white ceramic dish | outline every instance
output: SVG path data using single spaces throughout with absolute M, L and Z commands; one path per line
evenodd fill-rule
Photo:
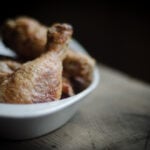
M 99 81 L 99 74 L 97 69 L 95 68 L 93 76 L 93 81 L 89 87 L 80 93 L 76 95 L 69 98 L 64 99 L 60 101 L 46 103 L 38 104 L 19 105 L 15 104 L 0 104 L 0 137 L 10 139 L 18 139 L 16 140 L 28 139 L 40 136 L 50 132 L 60 127 L 68 121 L 75 113 L 79 107 L 81 101 L 89 94 L 94 90 L 97 85 Z M 80 44 L 73 40 L 71 43 L 71 47 L 77 51 L 86 52 L 82 46 Z M 0 54 L 13 55 L 14 57 L 14 54 L 8 50 L 5 50 L 5 46 L 4 48 L 1 42 L 0 44 Z

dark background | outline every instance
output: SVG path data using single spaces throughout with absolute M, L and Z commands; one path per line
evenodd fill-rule
M 149 57 L 150 45 L 150 11 L 148 3 L 113 3 L 107 2 L 103 3 L 94 1 L 81 3 L 70 1 L 71 2 L 59 1 L 51 1 L 51 0 L 36 2 L 24 0 L 15 3 L 15 1 L 6 1 L 1 2 L 0 17 L 0 24 L 2 24 L 5 19 L 21 15 L 27 15 L 33 17 L 37 19 L 43 23 L 50 25 L 55 22 L 68 22 L 74 26 L 74 36 L 88 51 L 88 52 L 100 62 L 112 67 L 120 70 L 127 73 L 132 76 L 146 81 L 150 82 L 150 61 Z

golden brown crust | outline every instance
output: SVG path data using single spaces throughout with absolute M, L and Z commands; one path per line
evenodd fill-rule
M 44 26 L 40 24 L 35 20 L 31 18 L 27 17 L 20 17 L 13 20 L 7 20 L 3 26 L 2 29 L 2 38 L 4 42 L 7 46 L 11 48 L 19 55 L 26 59 L 31 59 L 35 58 L 41 54 L 42 52 L 43 54 L 43 48 L 45 47 L 46 41 L 47 28 Z M 45 38 L 42 38 L 43 37 Z
M 10 103 L 35 103 L 39 102 L 52 101 L 60 98 L 61 96 L 62 83 L 61 79 L 62 73 L 62 66 L 60 61 L 61 60 L 56 58 L 53 54 L 46 54 L 48 55 L 44 55 L 37 59 L 30 62 L 26 63 L 6 80 L 2 83 L 0 88 L 4 88 L 6 89 L 3 95 L 5 102 Z

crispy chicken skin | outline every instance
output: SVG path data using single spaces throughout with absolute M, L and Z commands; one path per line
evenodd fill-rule
M 1 101 L 8 103 L 23 103 L 32 103 L 47 102 L 57 100 L 61 98 L 62 90 L 62 62 L 66 54 L 67 47 L 69 39 L 70 39 L 72 34 L 72 27 L 66 24 L 56 24 L 48 30 L 47 39 L 46 50 L 47 52 L 34 60 L 28 62 L 24 64 L 12 74 L 10 74 L 3 78 L 3 80 L 0 85 L 0 97 Z
M 4 79 L 5 78 L 12 73 L 21 67 L 22 64 L 18 62 L 11 60 L 0 60 L 0 84 Z M 69 97 L 74 95 L 74 91 L 72 86 L 71 83 L 68 78 L 63 76 L 62 85 L 62 98 Z
M 11 75 L 11 73 L 12 73 L 21 67 L 22 64 L 18 62 L 11 60 L 0 60 L 0 84 L 6 77 L 7 76 Z M 74 95 L 74 91 L 72 86 L 71 83 L 68 78 L 63 76 L 62 85 L 62 98 L 69 97 Z
M 45 45 L 47 41 L 46 37 L 47 33 L 47 28 L 35 20 L 31 18 L 27 17 L 18 17 L 17 19 L 13 20 L 7 20 L 4 24 L 1 31 L 2 37 L 3 40 L 5 44 L 16 52 L 17 54 L 25 59 L 32 59 L 42 54 L 45 49 Z

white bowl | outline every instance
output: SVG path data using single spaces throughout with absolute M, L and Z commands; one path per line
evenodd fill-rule
M 97 69 L 95 68 L 93 75 L 93 80 L 89 87 L 80 93 L 74 96 L 58 101 L 46 103 L 34 104 L 24 104 L 20 105 L 14 104 L 0 104 L 0 135 L 2 138 L 13 139 L 21 140 L 24 139 L 28 139 L 40 136 L 52 131 L 60 127 L 68 121 L 75 113 L 79 107 L 81 101 L 89 94 L 94 90 L 97 85 L 99 81 L 99 73 Z M 85 52 L 84 48 L 75 41 L 73 40 L 71 43 L 71 47 L 78 51 Z M 1 42 L 0 44 L 0 53 L 3 53 L 5 46 L 4 48 Z M 14 55 L 13 52 L 9 53 L 9 49 L 7 55 Z

